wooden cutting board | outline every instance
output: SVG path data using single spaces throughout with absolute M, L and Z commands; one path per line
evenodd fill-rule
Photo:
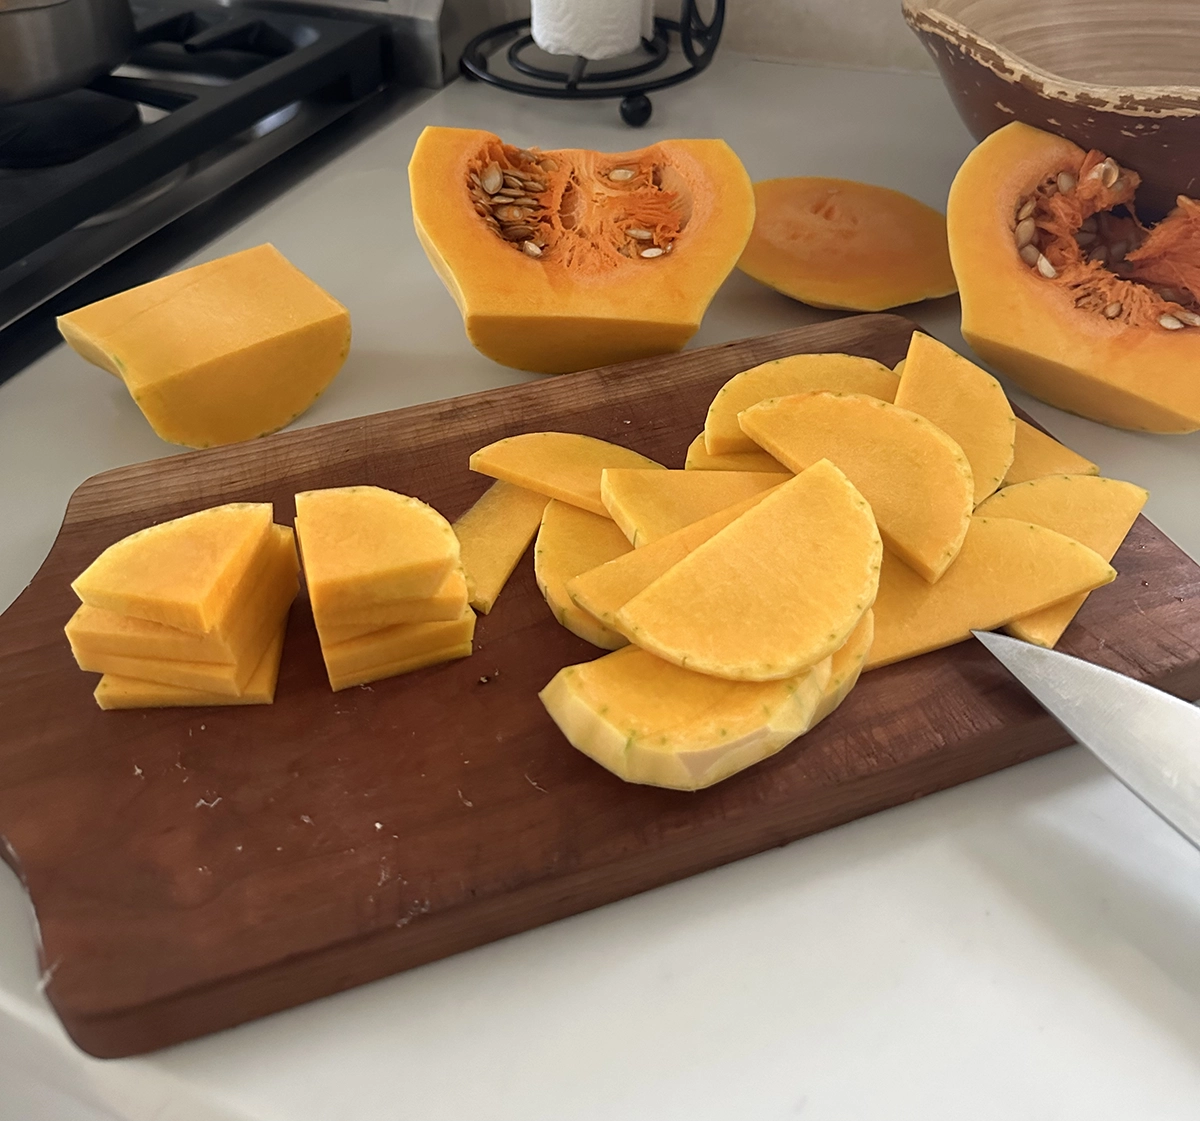
M 273 501 L 278 521 L 292 521 L 294 492 L 324 486 L 375 484 L 414 494 L 456 518 L 489 484 L 466 469 L 469 451 L 502 436 L 543 428 L 576 431 L 616 441 L 678 468 L 719 384 L 743 368 L 799 351 L 850 351 L 892 364 L 904 355 L 912 323 L 878 314 L 440 402 L 115 470 L 86 481 L 72 497 L 57 541 L 29 587 L 0 619 L 0 835 L 37 908 L 47 994 L 75 1042 L 97 1057 L 134 1054 L 214 1031 L 666 883 L 1050 751 L 1069 739 L 977 644 L 969 643 L 866 675 L 844 706 L 817 730 L 769 761 L 706 792 L 686 794 L 625 785 L 566 745 L 535 695 L 559 668 L 599 654 L 555 623 L 537 591 L 528 555 L 477 632 L 477 651 L 470 659 L 335 694 L 327 687 L 310 614 L 302 601 L 292 610 L 276 703 L 269 707 L 100 712 L 90 696 L 96 679 L 76 669 L 61 629 L 76 603 L 67 583 L 108 544 L 148 524 L 228 500 Z M 1120 579 L 1090 597 L 1062 648 L 1192 698 L 1200 697 L 1200 569 L 1143 519 L 1116 558 Z

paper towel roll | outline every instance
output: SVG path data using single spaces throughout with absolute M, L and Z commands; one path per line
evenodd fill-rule
M 652 12 L 652 0 L 532 0 L 531 12 L 532 34 L 535 43 L 543 50 L 553 54 L 580 56 L 596 60 L 611 58 L 632 52 L 638 48 L 646 25 L 648 12 Z

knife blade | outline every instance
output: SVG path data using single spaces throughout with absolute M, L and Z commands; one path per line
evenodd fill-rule
M 1068 655 L 999 634 L 976 631 L 971 632 L 999 660 L 1052 716 L 1099 759 L 1126 787 L 1196 847 L 1200 848 L 1200 709 L 1165 692 L 1121 674 Z

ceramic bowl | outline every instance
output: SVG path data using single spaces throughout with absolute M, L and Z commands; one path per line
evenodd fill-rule
M 1200 195 L 1200 3 L 1191 0 L 919 0 L 902 0 L 905 18 L 932 55 L 960 115 L 977 140 L 1014 119 L 1063 136 L 1087 149 L 1096 148 L 1143 176 L 1137 204 L 1146 217 L 1157 218 L 1173 207 L 1177 194 Z

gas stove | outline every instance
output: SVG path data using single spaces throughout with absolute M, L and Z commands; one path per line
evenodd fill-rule
M 0 331 L 94 270 L 377 95 L 383 85 L 384 27 L 377 23 L 247 6 L 134 4 L 139 44 L 127 63 L 83 89 L 40 101 L 0 108 Z

